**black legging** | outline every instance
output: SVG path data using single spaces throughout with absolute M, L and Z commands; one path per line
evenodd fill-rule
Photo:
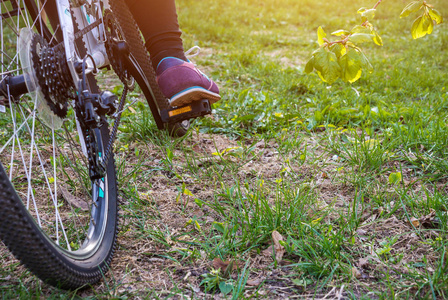
M 184 53 L 183 45 L 176 12 L 175 0 L 125 0 L 129 7 L 141 31 L 146 42 L 146 47 L 150 54 L 152 63 L 155 68 L 162 59 L 168 56 L 177 57 L 186 60 Z

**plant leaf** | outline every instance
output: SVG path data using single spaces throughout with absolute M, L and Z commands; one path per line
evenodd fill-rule
M 375 16 L 376 9 L 372 9 L 374 8 L 370 9 L 367 9 L 360 13 L 362 18 L 363 18 L 363 21 L 370 20 L 374 18 Z M 358 12 L 359 14 L 359 11 Z
M 336 54 L 322 47 L 315 55 L 314 66 L 320 78 L 325 82 L 331 84 L 339 78 L 341 73 L 341 69 L 338 63 Z
M 367 70 L 370 73 L 374 72 L 373 71 L 373 67 L 368 59 L 362 51 L 359 51 L 361 58 L 361 62 L 362 68 Z
M 436 10 L 431 8 L 429 11 L 429 14 L 432 19 L 433 20 L 437 23 L 435 24 L 441 24 L 443 22 L 443 18 L 439 11 Z
M 213 152 L 212 155 L 217 156 L 222 156 L 228 153 L 232 152 L 236 150 L 241 147 L 230 147 L 228 148 L 227 148 L 220 152 Z
M 321 26 L 320 25 L 317 31 L 318 41 L 319 45 L 322 45 L 326 42 L 323 39 L 327 36 L 325 32 Z
M 363 7 L 361 8 L 356 12 L 359 14 L 361 14 L 368 10 L 368 8 Z
M 350 34 L 350 32 L 346 30 L 339 30 L 332 32 L 331 35 L 338 36 L 344 36 L 342 35 L 346 36 Z
M 423 15 L 417 18 L 414 22 L 411 30 L 413 38 L 416 39 L 423 37 L 427 34 L 431 34 L 433 30 L 433 22 L 430 16 L 425 14 L 423 14 Z
M 219 283 L 219 288 L 222 294 L 226 295 L 230 293 L 233 289 L 233 285 L 224 281 L 223 281 Z
M 390 184 L 394 184 L 398 183 L 402 180 L 402 176 L 401 172 L 394 172 L 396 173 L 391 173 L 389 176 L 388 180 Z
M 417 11 L 422 7 L 423 3 L 420 1 L 413 1 L 407 5 L 403 10 L 400 15 L 400 18 L 403 18 L 408 16 L 412 13 Z
M 171 161 L 172 161 L 173 157 L 174 159 L 174 153 L 170 150 L 172 149 L 166 148 L 167 156 L 168 160 Z
M 361 77 L 362 71 L 362 64 L 361 57 L 356 49 L 351 49 L 339 59 L 339 65 L 341 66 L 342 78 L 345 81 L 352 83 L 356 81 Z
M 333 45 L 330 48 L 331 51 L 336 54 L 337 58 L 339 58 L 347 52 L 346 47 L 341 44 L 338 43 Z
M 314 57 L 313 55 L 307 63 L 305 67 L 305 71 L 307 74 L 310 73 L 314 70 Z
M 360 25 L 357 25 L 353 27 L 351 31 L 352 34 L 357 33 L 368 33 L 366 34 L 370 33 L 370 29 L 364 26 Z
M 374 139 L 369 139 L 363 142 L 363 146 L 367 147 L 366 148 L 366 149 L 371 150 L 375 149 L 380 143 L 378 140 Z
M 373 30 L 372 33 L 373 37 L 373 41 L 376 42 L 374 43 L 380 46 L 383 46 L 382 38 L 381 37 L 377 32 L 378 31 Z
M 217 222 L 213 222 L 213 227 L 217 230 L 223 234 L 225 233 L 225 227 L 223 223 Z
M 374 36 L 372 34 L 362 33 L 355 33 L 351 35 L 349 39 L 352 43 L 357 44 L 374 41 L 373 40 Z

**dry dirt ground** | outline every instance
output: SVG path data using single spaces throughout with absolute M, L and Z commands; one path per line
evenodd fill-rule
M 199 207 L 190 196 L 179 193 L 179 186 L 185 183 L 194 196 L 205 201 L 212 201 L 216 197 L 217 181 L 212 178 L 206 184 L 203 177 L 200 182 L 193 174 L 189 175 L 185 168 L 189 152 L 193 154 L 200 169 L 219 162 L 220 157 L 213 154 L 242 144 L 223 136 L 194 133 L 185 140 L 181 149 L 174 150 L 173 173 L 161 168 L 166 158 L 160 146 L 137 142 L 117 152 L 117 165 L 125 160 L 126 164 L 121 165 L 121 174 L 129 174 L 138 163 L 140 169 L 134 180 L 125 184 L 138 186 L 138 200 L 126 196 L 124 190 L 130 186 L 121 186 L 122 193 L 119 199 L 122 205 L 118 246 L 111 269 L 104 280 L 93 287 L 78 292 L 78 296 L 106 295 L 119 297 L 128 296 L 135 298 L 192 298 L 219 299 L 224 298 L 222 294 L 206 293 L 200 285 L 204 275 L 217 268 L 227 269 L 229 262 L 213 259 L 201 249 L 188 246 L 188 241 L 201 241 L 200 234 L 192 231 L 190 219 L 201 221 L 203 232 L 209 232 L 213 222 L 221 222 L 223 218 L 207 206 Z M 422 235 L 416 234 L 398 209 L 384 219 L 393 205 L 389 204 L 379 209 L 369 205 L 359 212 L 360 224 L 355 234 L 351 252 L 353 256 L 352 282 L 344 284 L 336 279 L 328 283 L 327 288 L 317 292 L 312 282 L 307 286 L 299 286 L 291 278 L 295 270 L 287 265 L 302 260 L 286 253 L 282 263 L 276 265 L 268 251 L 243 253 L 226 272 L 235 280 L 245 265 L 243 260 L 250 258 L 248 267 L 249 275 L 244 295 L 272 299 L 298 298 L 323 299 L 343 299 L 348 296 L 347 288 L 352 295 L 362 296 L 370 289 L 381 290 L 385 289 L 384 273 L 395 279 L 408 272 L 408 263 L 427 260 L 430 267 L 422 272 L 434 272 L 436 257 L 430 245 L 424 243 L 425 239 L 437 238 L 440 234 L 435 231 L 427 231 Z M 296 174 L 301 174 L 302 179 L 313 186 L 317 200 L 309 205 L 309 219 L 322 218 L 321 222 L 331 223 L 350 208 L 356 192 L 352 185 L 342 180 L 343 176 L 334 170 L 343 165 L 331 159 L 333 154 L 326 151 L 319 141 L 319 135 L 314 135 L 305 140 L 306 145 L 317 159 L 313 165 L 304 164 L 291 167 Z M 220 182 L 227 183 L 262 178 L 266 182 L 274 182 L 280 178 L 280 171 L 285 168 L 285 157 L 279 153 L 277 143 L 273 141 L 246 142 L 255 145 L 253 159 L 248 160 L 237 172 L 223 173 Z M 10 270 L 7 276 L 0 278 L 0 286 L 23 284 L 30 289 L 40 283 L 29 273 L 1 246 L 0 255 L 3 274 Z M 375 251 L 391 237 L 398 237 L 390 253 L 403 256 L 400 262 L 392 267 L 384 262 Z M 56 293 L 54 289 L 43 286 L 42 291 L 48 295 Z M 182 180 L 172 174 L 177 172 L 183 174 Z M 420 221 L 430 220 L 431 216 L 424 216 Z M 196 251 L 195 255 L 187 255 L 188 250 Z M 412 282 L 404 280 L 412 290 Z M 137 147 L 140 157 L 135 155 Z M 264 247 L 269 248 L 269 241 Z M 230 158 L 236 162 L 238 158 Z

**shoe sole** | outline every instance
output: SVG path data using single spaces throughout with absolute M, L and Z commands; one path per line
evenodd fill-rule
M 209 100 L 210 104 L 213 104 L 221 99 L 220 95 L 212 92 L 200 87 L 196 88 L 191 88 L 177 94 L 170 99 L 170 106 L 175 107 L 184 106 L 189 104 L 195 101 L 199 101 L 200 100 L 205 99 Z

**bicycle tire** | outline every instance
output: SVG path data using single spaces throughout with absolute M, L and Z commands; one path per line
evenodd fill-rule
M 9 51 L 18 51 L 19 43 L 13 44 L 19 34 L 18 25 L 37 24 L 27 20 L 28 16 L 42 17 L 41 13 L 45 8 L 40 7 L 40 1 L 25 0 L 25 6 L 18 15 L 1 19 L 2 34 L 0 47 L 1 61 L 0 85 L 8 86 L 8 95 L 3 94 L 6 113 L 0 113 L 0 208 L 0 238 L 13 254 L 32 272 L 45 282 L 64 289 L 73 289 L 92 284 L 101 279 L 108 270 L 116 247 L 117 224 L 118 216 L 116 171 L 112 152 L 108 162 L 104 177 L 97 180 L 91 180 L 88 175 L 89 166 L 82 143 L 84 138 L 75 135 L 76 125 L 73 110 L 69 110 L 65 120 L 59 120 L 57 116 L 39 110 L 37 98 L 27 95 L 12 97 L 9 93 L 9 86 L 5 82 L 10 78 L 17 78 L 24 74 L 25 67 L 19 65 L 19 59 Z M 101 154 L 110 137 L 107 123 L 104 119 L 103 126 L 89 132 Z M 43 21 L 35 31 L 41 33 L 48 22 Z M 49 117 L 52 121 L 50 128 L 43 119 Z M 97 89 L 95 81 L 89 80 L 92 89 Z M 55 120 L 62 123 L 59 130 L 55 125 Z M 82 43 L 77 44 L 78 49 L 83 47 Z M 45 32 L 54 32 L 51 28 Z
M 124 0 L 110 0 L 109 2 L 114 16 L 120 26 L 126 42 L 128 44 L 130 53 L 143 71 L 148 83 L 149 83 L 152 95 L 145 95 L 148 102 L 154 100 L 159 110 L 166 109 L 170 107 L 168 99 L 163 94 L 160 89 L 156 80 L 156 75 L 153 66 L 152 66 L 149 54 L 146 48 L 138 26 Z M 181 137 L 185 135 L 189 127 L 179 123 L 173 124 L 165 124 L 165 129 L 174 137 Z M 137 79 L 137 83 L 140 85 L 145 84 Z

